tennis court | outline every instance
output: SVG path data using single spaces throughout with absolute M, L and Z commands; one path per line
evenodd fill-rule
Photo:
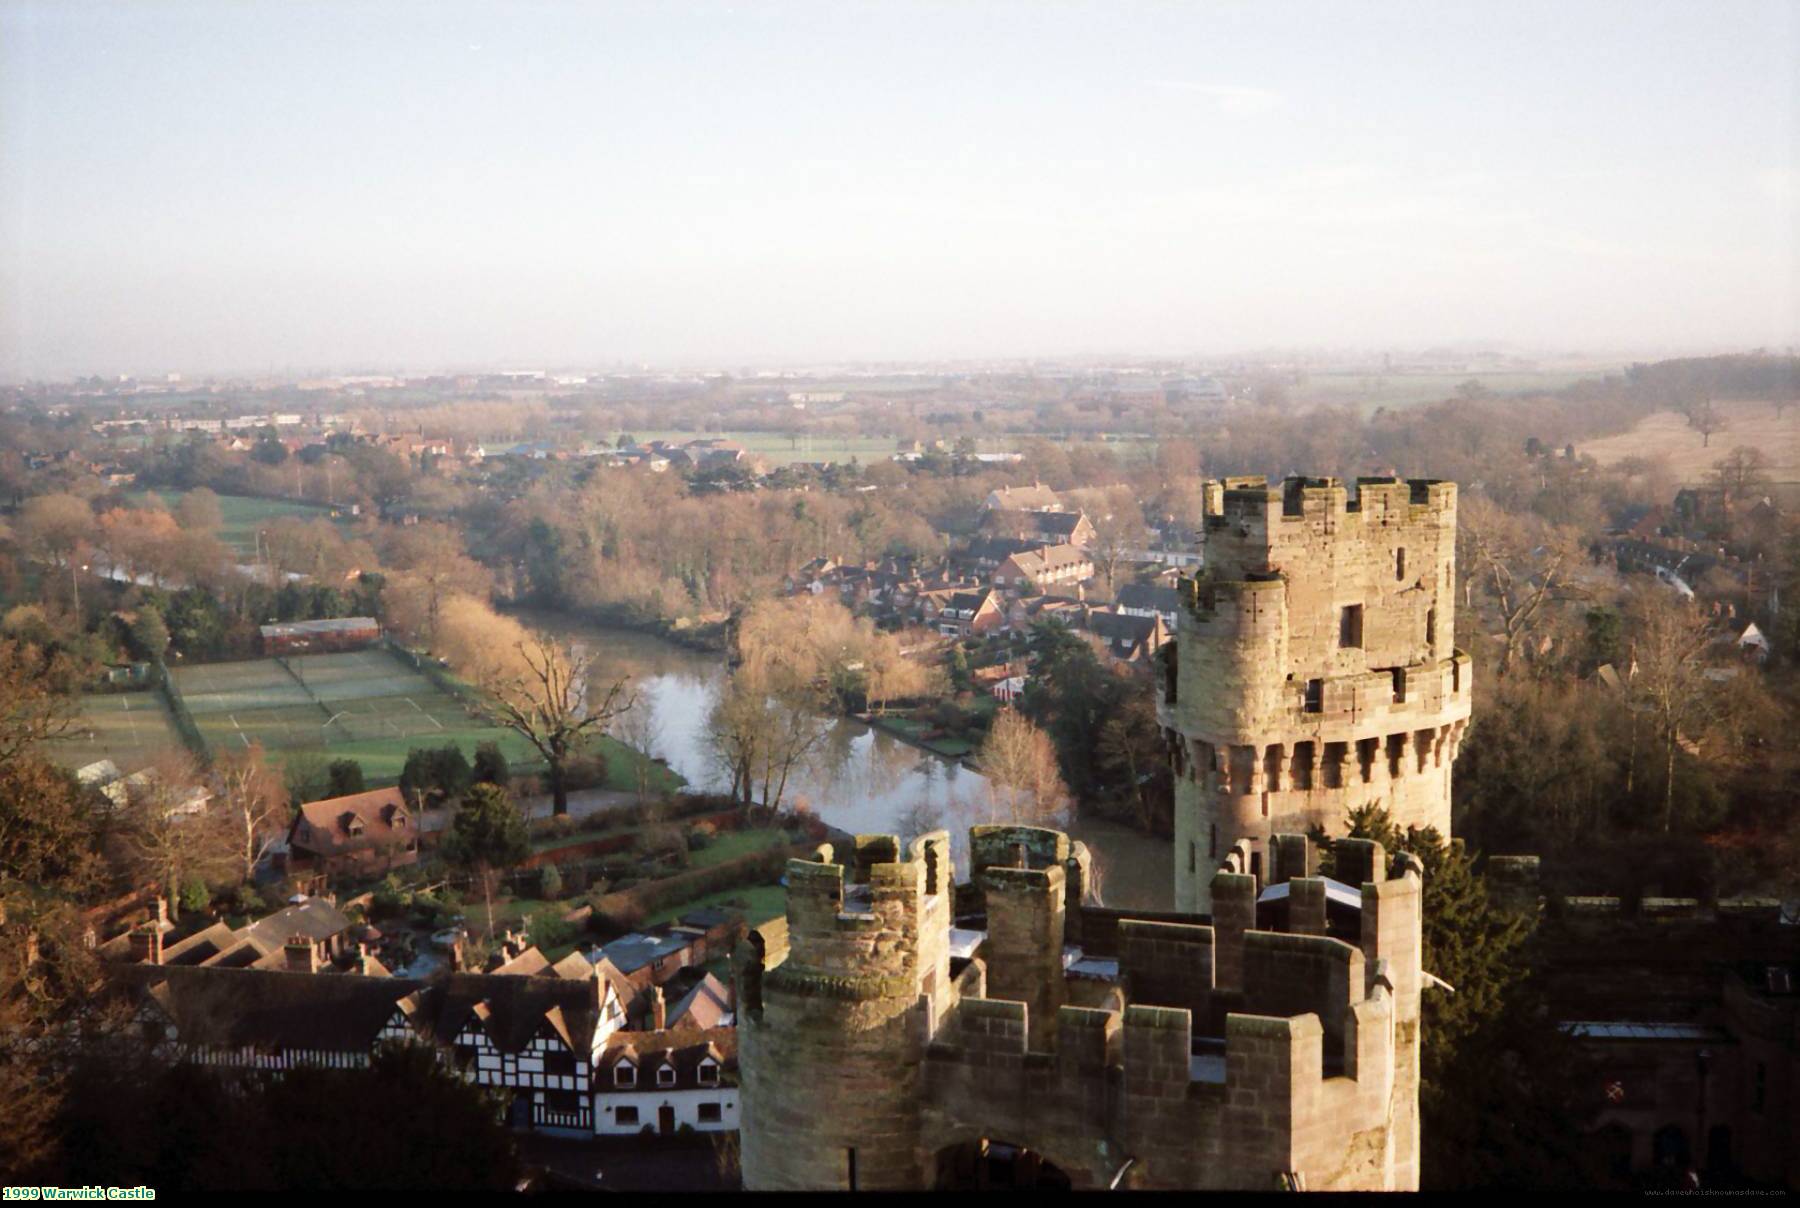
M 383 649 L 182 667 L 173 673 L 177 687 L 208 745 L 216 754 L 259 741 L 268 751 L 375 743 L 444 740 L 474 728 L 487 729 L 457 699 Z
M 50 755 L 59 763 L 75 769 L 102 759 L 110 759 L 125 772 L 135 770 L 156 755 L 168 749 L 184 749 L 164 701 L 154 689 L 128 692 L 89 694 L 80 698 L 79 710 L 65 734 L 49 743 Z

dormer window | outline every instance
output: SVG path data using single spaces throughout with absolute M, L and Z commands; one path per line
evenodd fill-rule
M 621 1061 L 613 1068 L 615 1086 L 624 1087 L 634 1087 L 636 1083 L 636 1074 L 635 1067 L 628 1061 Z
M 703 1084 L 712 1085 L 718 1083 L 719 1073 L 719 1065 L 709 1058 L 701 1062 L 698 1068 L 698 1081 Z
M 673 1086 L 676 1081 L 676 1069 L 671 1065 L 665 1064 L 657 1069 L 657 1084 L 662 1087 Z

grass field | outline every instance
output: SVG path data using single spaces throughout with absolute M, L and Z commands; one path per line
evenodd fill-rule
M 1603 376 L 1606 367 L 1592 369 L 1522 373 L 1403 374 L 1335 373 L 1309 373 L 1304 382 L 1290 389 L 1291 397 L 1299 404 L 1356 404 L 1365 416 L 1380 407 L 1395 408 L 1428 405 L 1456 397 L 1459 385 L 1473 378 L 1494 394 L 1559 391 L 1581 378 Z
M 102 759 L 110 759 L 126 774 L 133 772 L 158 753 L 171 748 L 182 749 L 183 744 L 160 694 L 153 690 L 86 695 L 81 698 L 79 712 L 66 734 L 49 745 L 51 756 L 59 763 L 74 769 Z
M 1727 421 L 1727 427 L 1712 434 L 1708 444 L 1677 412 L 1663 411 L 1648 416 L 1628 432 L 1576 445 L 1579 453 L 1593 455 L 1602 465 L 1610 465 L 1628 457 L 1665 458 L 1680 482 L 1692 484 L 1707 481 L 1714 465 L 1738 445 L 1759 449 L 1770 461 L 1770 479 L 1779 484 L 1800 484 L 1800 406 L 1792 407 L 1778 420 L 1770 403 L 1758 402 L 1722 402 L 1716 405 Z
M 222 523 L 218 537 L 239 554 L 252 557 L 256 551 L 256 535 L 259 528 L 278 517 L 295 516 L 305 519 L 332 519 L 332 510 L 326 506 L 221 494 L 218 498 L 222 515 Z M 178 491 L 162 491 L 160 496 L 171 509 L 183 493 Z

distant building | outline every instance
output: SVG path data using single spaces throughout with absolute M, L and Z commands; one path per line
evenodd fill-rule
M 379 623 L 372 617 L 353 617 L 264 625 L 259 628 L 264 655 L 278 655 L 360 649 L 378 640 L 382 634 Z

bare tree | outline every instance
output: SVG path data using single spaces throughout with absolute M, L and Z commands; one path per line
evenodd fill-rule
M 164 889 L 173 917 L 178 917 L 180 890 L 192 878 L 213 881 L 236 869 L 235 844 L 229 813 L 208 800 L 202 776 L 192 757 L 182 752 L 168 752 L 125 783 L 121 838 L 128 868 L 141 880 Z
M 652 702 L 640 699 L 613 719 L 609 732 L 611 736 L 636 753 L 635 779 L 639 803 L 648 799 L 654 751 L 660 737 L 660 725 Z
M 70 690 L 74 667 L 67 655 L 49 653 L 28 642 L 0 638 L 0 765 L 9 763 L 28 749 L 67 732 L 77 711 Z
M 1666 590 L 1639 592 L 1629 611 L 1633 622 L 1631 696 L 1653 720 L 1665 754 L 1664 832 L 1672 828 L 1675 757 L 1679 745 L 1696 742 L 1718 712 L 1720 698 L 1718 687 L 1705 676 L 1717 631 L 1712 622 L 1695 604 Z
M 1048 736 L 1029 720 L 1008 706 L 996 715 L 976 759 L 976 766 L 986 779 L 990 819 L 1018 823 L 1058 821 L 1062 818 L 1071 799 L 1061 776 L 1055 749 Z
M 1495 636 L 1503 643 L 1497 672 L 1502 677 L 1509 672 L 1530 638 L 1552 619 L 1552 604 L 1582 597 L 1572 576 L 1582 563 L 1580 540 L 1575 531 L 1548 524 L 1536 515 L 1508 513 L 1488 499 L 1474 495 L 1463 503 L 1458 527 L 1459 561 L 1464 569 L 1465 605 L 1474 607 L 1477 590 L 1501 629 Z
M 216 806 L 228 819 L 242 877 L 247 883 L 254 878 L 256 868 L 283 835 L 288 819 L 285 788 L 279 775 L 267 765 L 260 742 L 245 750 L 229 753 L 217 760 L 213 770 L 219 792 Z
M 1728 420 L 1709 397 L 1688 403 L 1684 410 L 1689 426 L 1701 432 L 1703 439 L 1703 447 L 1709 447 L 1711 435 L 1728 427 Z
M 485 675 L 480 684 L 491 700 L 490 717 L 526 738 L 546 761 L 555 815 L 566 815 L 568 807 L 568 764 L 621 714 L 631 709 L 636 699 L 627 692 L 628 677 L 615 680 L 600 694 L 594 687 L 595 654 L 588 650 L 579 651 L 540 630 L 512 644 L 514 658 Z

